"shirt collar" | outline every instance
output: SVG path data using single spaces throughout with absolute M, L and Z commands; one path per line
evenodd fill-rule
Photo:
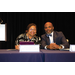
M 46 34 L 47 38 L 48 37 L 51 35 L 52 38 L 53 36 L 53 32 L 49 34 Z
M 53 33 L 52 31 L 51 35 L 53 36 L 54 31 Z

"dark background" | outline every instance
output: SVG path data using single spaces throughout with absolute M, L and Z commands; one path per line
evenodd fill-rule
M 75 12 L 0 12 L 0 17 L 3 21 L 3 23 L 7 23 L 7 40 L 6 42 L 2 41 L 0 41 L 0 48 L 3 49 L 10 49 L 15 48 L 14 45 L 15 45 L 15 41 L 18 35 L 25 32 L 26 28 L 29 23 L 35 23 L 37 26 L 38 31 L 37 29 L 37 35 L 40 36 L 45 33 L 44 31 L 44 27 L 43 27 L 44 25 L 47 21 L 52 22 L 54 26 L 56 31 L 62 31 L 66 38 L 69 39 L 69 44 L 75 44 L 75 35 L 74 37 L 75 29 L 75 25 L 74 27 L 75 23 Z

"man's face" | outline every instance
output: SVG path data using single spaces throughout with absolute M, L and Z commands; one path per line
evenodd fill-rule
M 49 23 L 45 23 L 44 28 L 45 32 L 48 34 L 52 33 L 52 32 L 54 29 L 53 25 L 51 24 L 53 23 L 47 22 Z

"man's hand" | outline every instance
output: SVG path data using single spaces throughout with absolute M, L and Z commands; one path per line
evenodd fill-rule
M 51 43 L 51 44 L 47 46 L 47 49 L 60 49 L 61 47 L 55 43 Z

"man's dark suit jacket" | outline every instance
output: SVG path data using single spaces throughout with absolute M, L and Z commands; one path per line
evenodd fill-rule
M 62 45 L 66 48 L 69 48 L 69 45 L 63 33 L 61 32 L 54 31 L 53 36 L 54 43 L 56 43 L 58 45 Z M 47 35 L 45 34 L 41 36 L 41 47 L 43 50 L 46 45 L 50 45 L 50 42 L 49 37 L 45 36 Z

